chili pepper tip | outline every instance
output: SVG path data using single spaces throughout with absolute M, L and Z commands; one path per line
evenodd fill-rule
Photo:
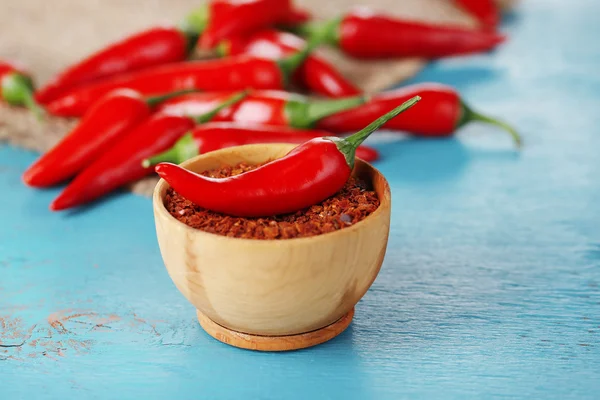
M 168 162 L 161 162 L 154 167 L 155 171 L 159 176 L 163 177 L 165 168 L 168 168 L 168 166 L 175 166 L 175 164 Z
M 67 198 L 62 194 L 60 195 L 50 203 L 49 208 L 52 211 L 60 211 L 69 208 L 71 204 L 70 203 Z
M 197 92 L 199 90 L 193 89 L 184 89 L 171 92 L 159 95 L 148 97 L 145 100 L 149 107 L 153 107 L 158 105 L 167 100 L 186 94 Z

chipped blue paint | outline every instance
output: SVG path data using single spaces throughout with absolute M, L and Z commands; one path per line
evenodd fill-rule
M 599 3 L 594 0 L 563 1 L 527 0 L 505 27 L 512 40 L 493 55 L 444 61 L 432 65 L 415 80 L 435 80 L 457 85 L 468 100 L 482 110 L 507 117 L 522 130 L 527 144 L 520 156 L 511 150 L 510 140 L 500 132 L 477 125 L 463 130 L 458 139 L 434 141 L 406 140 L 385 134 L 372 141 L 387 159 L 378 164 L 392 184 L 394 206 L 389 251 L 379 278 L 358 307 L 355 321 L 343 335 L 328 343 L 308 350 L 282 354 L 253 353 L 228 347 L 210 338 L 197 325 L 192 308 L 175 289 L 163 267 L 155 238 L 150 200 L 132 195 L 118 195 L 78 213 L 52 215 L 46 207 L 58 190 L 36 191 L 22 187 L 19 175 L 34 158 L 34 154 L 6 146 L 0 147 L 0 313 L 4 318 L 0 326 L 0 391 L 3 399 L 36 398 L 260 398 L 343 399 L 454 398 L 596 398 L 600 390 L 600 160 L 600 90 Z

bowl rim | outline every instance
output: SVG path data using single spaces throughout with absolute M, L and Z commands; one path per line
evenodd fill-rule
M 154 211 L 159 213 L 172 221 L 177 225 L 193 235 L 201 236 L 206 235 L 214 240 L 234 240 L 240 243 L 252 243 L 258 245 L 271 245 L 275 243 L 279 245 L 283 245 L 291 242 L 296 243 L 313 241 L 323 237 L 332 238 L 336 235 L 348 234 L 361 228 L 372 217 L 381 214 L 384 208 L 381 199 L 378 208 L 371 214 L 350 227 L 312 236 L 287 239 L 279 239 L 265 240 L 259 239 L 231 237 L 208 232 L 191 227 L 177 219 L 168 212 L 164 204 L 164 197 L 160 193 L 164 187 L 168 188 L 169 184 L 165 180 L 161 178 L 154 187 L 152 198 Z M 290 150 L 297 146 L 297 144 L 283 143 L 267 143 L 263 144 L 252 144 L 230 147 L 217 150 L 195 156 L 179 164 L 181 166 L 185 168 L 190 164 L 194 163 L 197 159 L 207 155 L 215 155 L 219 153 L 226 153 L 235 150 L 242 152 L 248 148 L 269 146 L 290 146 Z M 356 157 L 356 161 L 364 164 L 371 169 L 377 174 L 382 177 L 388 189 L 389 199 L 387 207 L 391 209 L 391 189 L 387 180 L 383 174 L 371 164 Z

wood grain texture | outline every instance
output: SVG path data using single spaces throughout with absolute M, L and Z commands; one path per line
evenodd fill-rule
M 599 5 L 597 0 L 527 0 L 502 26 L 512 40 L 492 56 L 442 62 L 427 67 L 415 81 L 435 80 L 456 85 L 468 101 L 483 112 L 505 118 L 517 126 L 526 140 L 522 153 L 514 154 L 510 139 L 496 129 L 477 124 L 461 130 L 457 138 L 437 141 L 413 140 L 382 132 L 369 140 L 384 156 L 376 165 L 389 181 L 394 199 L 388 251 L 377 280 L 356 307 L 356 316 L 347 330 L 333 340 L 310 349 L 276 354 L 244 351 L 219 343 L 201 329 L 190 305 L 170 281 L 158 250 L 150 199 L 126 193 L 114 196 L 83 211 L 52 215 L 46 208 L 60 189 L 37 191 L 23 187 L 19 176 L 37 154 L 8 146 L 0 146 L 0 315 L 0 391 L 2 399 L 274 399 L 356 400 L 441 399 L 597 399 L 600 387 L 600 165 L 598 161 L 600 100 Z
M 210 335 L 221 342 L 236 347 L 249 350 L 274 352 L 298 350 L 313 347 L 317 345 L 322 344 L 336 337 L 346 330 L 350 324 L 354 315 L 354 308 L 353 308 L 338 320 L 327 326 L 313 331 L 295 335 L 283 336 L 261 336 L 248 334 L 230 330 L 216 323 L 199 311 L 197 311 L 198 320 L 203 329 Z
M 234 331 L 256 335 L 295 335 L 320 329 L 338 320 L 352 309 L 368 290 L 377 276 L 385 255 L 390 227 L 391 197 L 388 183 L 376 169 L 358 159 L 353 173 L 373 187 L 380 200 L 380 207 L 367 218 L 352 226 L 327 234 L 312 237 L 283 240 L 252 240 L 226 237 L 191 228 L 172 217 L 163 206 L 168 185 L 163 179 L 158 183 L 153 196 L 153 206 L 158 241 L 163 259 L 170 276 L 178 289 L 199 311 L 218 324 Z M 198 172 L 235 165 L 242 162 L 253 165 L 282 157 L 296 146 L 288 144 L 261 144 L 228 148 L 198 156 L 181 164 L 186 168 Z

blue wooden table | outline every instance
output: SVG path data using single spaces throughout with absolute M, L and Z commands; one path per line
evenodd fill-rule
M 518 126 L 525 138 L 525 149 L 519 154 L 512 150 L 510 139 L 500 131 L 477 124 L 463 130 L 456 139 L 436 141 L 408 140 L 384 133 L 373 141 L 386 159 L 378 164 L 392 185 L 394 204 L 389 250 L 379 277 L 358 307 L 352 327 L 333 341 L 311 349 L 281 354 L 248 352 L 223 345 L 200 330 L 193 309 L 175 289 L 163 266 L 155 237 L 150 200 L 130 194 L 117 196 L 77 213 L 51 214 L 46 208 L 58 190 L 36 191 L 23 187 L 19 175 L 37 155 L 4 145 L 0 150 L 0 393 L 1 399 L 88 398 L 322 399 L 477 398 L 598 398 L 600 392 L 600 46 L 599 1 L 526 0 L 504 27 L 512 39 L 495 54 L 440 62 L 429 67 L 416 81 L 433 80 L 456 85 L 468 101 L 483 111 L 504 117 Z

